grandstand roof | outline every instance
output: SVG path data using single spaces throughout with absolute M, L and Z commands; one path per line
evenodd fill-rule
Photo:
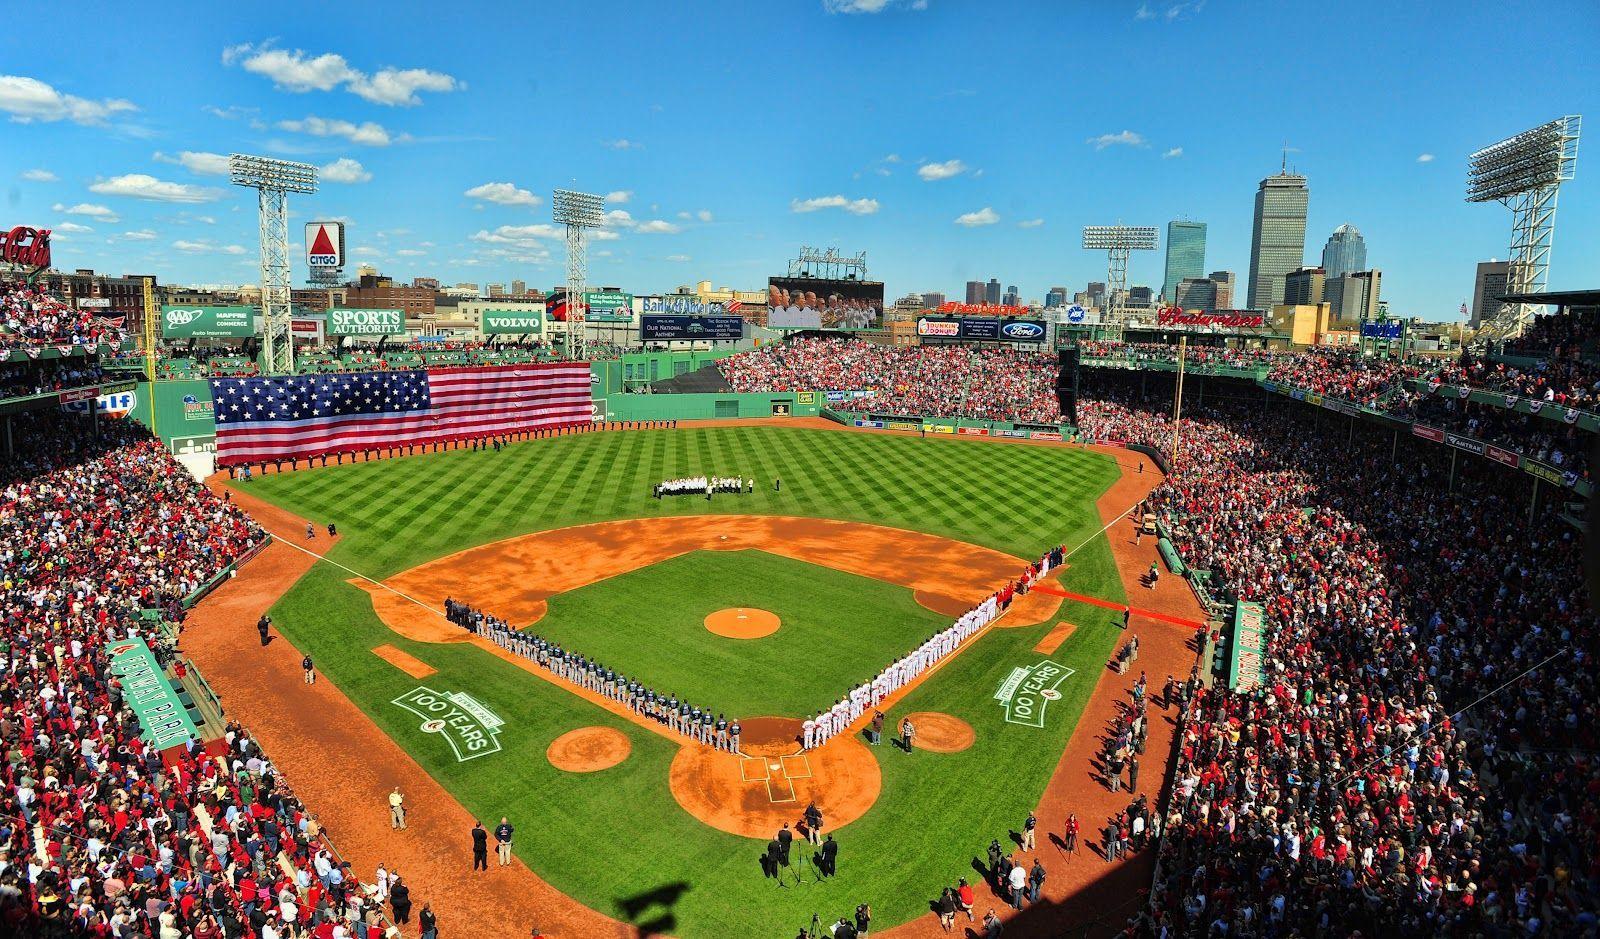
M 1500 300 L 1507 302 L 1538 304 L 1550 304 L 1564 307 L 1579 306 L 1600 306 L 1600 289 L 1564 291 L 1501 295 Z

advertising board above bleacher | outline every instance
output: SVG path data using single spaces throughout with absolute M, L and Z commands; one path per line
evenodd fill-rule
M 742 338 L 745 322 L 741 317 L 726 315 L 705 316 L 692 315 L 644 314 L 640 321 L 640 338 L 644 341 L 685 341 L 692 340 L 735 341 Z
M 403 335 L 405 331 L 405 315 L 402 309 L 330 309 L 328 313 L 328 334 L 338 336 L 368 336 Z
M 248 338 L 256 334 L 255 318 L 256 308 L 248 306 L 199 306 L 163 305 L 161 309 L 161 334 L 163 338 Z
M 529 309 L 484 309 L 482 313 L 481 326 L 482 332 L 487 335 L 530 335 L 539 334 L 543 328 L 541 311 Z
M 1047 329 L 1044 321 L 1036 319 L 1004 319 L 989 317 L 965 317 L 942 315 L 924 315 L 916 320 L 916 334 L 923 339 L 957 341 L 986 342 L 1040 343 L 1046 340 Z

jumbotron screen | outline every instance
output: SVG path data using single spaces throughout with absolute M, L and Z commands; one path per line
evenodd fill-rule
M 798 277 L 770 277 L 769 282 L 769 302 L 768 327 L 776 328 L 843 329 L 847 330 L 880 328 L 883 322 L 884 284 L 879 282 Z

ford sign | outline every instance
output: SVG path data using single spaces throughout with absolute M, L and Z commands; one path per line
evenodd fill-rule
M 1024 321 L 1012 321 L 1004 324 L 1001 329 L 1002 334 L 1007 338 L 1014 341 L 1028 342 L 1041 340 L 1044 335 L 1044 328 L 1036 322 Z

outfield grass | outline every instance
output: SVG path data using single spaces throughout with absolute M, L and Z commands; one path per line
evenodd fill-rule
M 610 578 L 551 598 L 547 615 L 530 629 L 661 691 L 735 719 L 762 716 L 803 717 L 832 704 L 838 693 L 867 679 L 928 636 L 949 625 L 949 620 L 918 605 L 907 588 L 754 550 L 730 552 L 695 552 Z M 732 607 L 753 607 L 776 613 L 782 621 L 778 632 L 753 641 L 713 635 L 703 624 L 707 614 Z
M 507 814 L 519 828 L 518 855 L 554 886 L 600 911 L 682 937 L 791 936 L 816 911 L 831 917 L 870 901 L 880 928 L 919 916 L 940 887 L 971 873 L 970 862 L 994 836 L 1004 840 L 1036 803 L 1119 634 L 1111 611 L 1067 602 L 1058 617 L 1035 627 L 992 630 L 911 693 L 888 717 L 927 709 L 955 714 L 975 727 L 975 746 L 954 755 L 876 749 L 884 786 L 874 809 L 836 834 L 841 846 L 839 876 L 800 889 L 777 890 L 758 870 L 759 843 L 711 829 L 678 808 L 666 785 L 676 745 L 467 644 L 421 644 L 398 637 L 375 617 L 368 595 L 346 583 L 347 572 L 321 564 L 273 608 L 274 621 L 296 646 L 313 654 L 329 677 L 471 811 L 487 819 Z M 817 516 L 879 523 L 956 538 L 1031 558 L 1052 544 L 1084 544 L 1064 581 L 1070 590 L 1120 600 L 1124 594 L 1092 503 L 1117 474 L 1110 458 L 1081 450 L 792 429 L 775 426 L 605 433 L 519 444 L 500 452 L 455 452 L 264 477 L 249 490 L 344 533 L 333 559 L 379 578 L 457 550 L 526 532 L 620 518 L 728 512 Z M 464 764 L 391 700 L 419 685 L 369 651 L 388 642 L 439 669 L 425 684 L 440 691 L 467 691 L 506 720 L 500 753 Z M 1015 668 L 1041 660 L 1031 647 L 1060 619 L 1080 627 L 1052 659 L 1075 670 L 1039 728 L 1008 724 L 993 692 Z M 554 771 L 543 755 L 553 738 L 587 724 L 615 727 L 632 740 L 632 755 L 617 767 L 592 775 Z M 653 482 L 692 472 L 754 475 L 758 492 L 717 502 L 651 499 Z M 659 644 L 663 665 L 693 657 L 676 641 Z M 630 900 L 654 891 L 676 899 L 638 911 Z M 771 491 L 772 476 L 783 476 L 783 492 Z

